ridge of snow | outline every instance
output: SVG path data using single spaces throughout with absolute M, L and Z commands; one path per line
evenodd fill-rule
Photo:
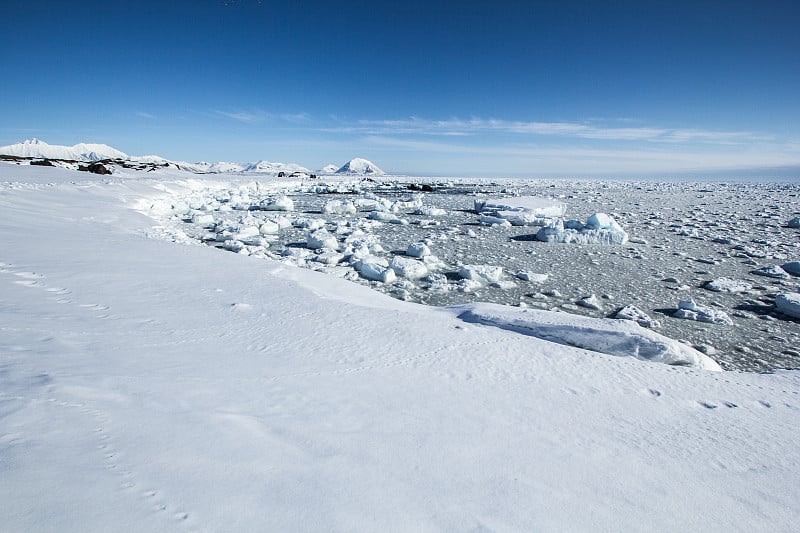
M 370 161 L 362 158 L 353 158 L 342 166 L 335 172 L 338 174 L 363 175 L 383 175 L 386 173 L 376 165 Z

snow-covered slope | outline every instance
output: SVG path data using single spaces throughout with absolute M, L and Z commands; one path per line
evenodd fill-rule
M 319 175 L 320 174 L 332 174 L 336 173 L 339 168 L 339 167 L 333 164 L 328 164 L 318 170 Z
M 73 146 L 51 145 L 36 138 L 12 145 L 0 147 L 0 155 L 9 155 L 19 157 L 56 159 L 83 161 L 95 161 L 105 159 L 128 159 L 127 155 L 122 152 L 104 144 L 80 143 Z
M 4 239 L 0 262 L 0 529 L 11 531 L 663 531 L 794 531 L 800 521 L 800 448 L 796 445 L 800 387 L 798 371 L 769 374 L 721 373 L 644 362 L 563 345 L 575 341 L 565 314 L 542 330 L 539 314 L 481 305 L 440 309 L 401 302 L 341 279 L 281 264 L 147 237 L 162 235 L 163 229 L 133 207 L 171 206 L 172 195 L 247 176 L 198 176 L 169 168 L 141 174 L 124 169 L 112 178 L 58 169 L 0 163 L 0 207 Z
M 305 167 L 292 163 L 288 164 L 277 162 L 262 161 L 247 164 L 244 169 L 245 172 L 262 173 L 276 173 L 283 172 L 287 174 L 298 172 L 309 174 L 312 172 Z
M 360 158 L 354 158 L 346 163 L 335 172 L 338 174 L 363 175 L 384 175 L 385 173 L 375 164 L 368 160 Z

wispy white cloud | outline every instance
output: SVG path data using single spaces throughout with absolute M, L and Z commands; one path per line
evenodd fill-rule
M 243 111 L 232 111 L 214 110 L 213 113 L 217 115 L 248 124 L 263 122 L 273 117 L 271 114 L 261 110 Z
M 297 124 L 307 123 L 311 119 L 311 115 L 303 112 L 299 113 L 289 113 L 277 114 L 258 109 L 245 111 L 239 110 L 234 111 L 218 110 L 212 110 L 213 114 L 248 124 L 255 124 L 265 122 L 279 121 Z
M 400 120 L 360 120 L 350 124 L 345 123 L 326 130 L 347 133 L 367 135 L 427 135 L 452 137 L 457 136 L 471 136 L 492 133 L 501 133 L 534 136 L 565 137 L 584 139 L 619 141 L 637 141 L 677 143 L 737 144 L 772 141 L 774 137 L 746 131 L 719 131 L 695 129 L 643 127 L 612 127 L 596 125 L 591 123 L 561 122 L 515 121 L 474 118 L 468 119 L 430 120 L 416 117 Z
M 145 112 L 141 111 L 137 111 L 135 114 L 140 117 L 143 118 L 149 119 L 151 120 L 156 119 L 156 116 L 150 113 Z

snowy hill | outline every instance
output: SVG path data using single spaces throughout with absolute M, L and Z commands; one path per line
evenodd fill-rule
M 82 161 L 96 161 L 104 159 L 127 159 L 128 155 L 105 144 L 80 143 L 73 146 L 51 145 L 36 138 L 19 143 L 0 147 L 0 155 L 7 155 L 21 157 L 55 159 Z
M 308 169 L 300 165 L 292 163 L 286 164 L 278 162 L 262 161 L 246 164 L 244 171 L 246 172 L 261 173 L 276 173 L 283 172 L 287 174 L 298 172 L 309 174 L 312 173 Z
M 337 172 L 339 168 L 339 167 L 333 164 L 328 164 L 321 168 L 318 172 L 320 174 L 333 174 Z
M 338 174 L 363 175 L 383 175 L 386 173 L 370 161 L 362 158 L 353 158 L 335 172 Z

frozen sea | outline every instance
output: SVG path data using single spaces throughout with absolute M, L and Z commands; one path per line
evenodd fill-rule
M 393 178 L 366 181 L 309 180 L 293 183 L 246 183 L 197 188 L 169 209 L 156 205 L 167 234 L 243 253 L 282 261 L 352 280 L 402 300 L 437 306 L 487 302 L 598 317 L 612 317 L 623 307 L 633 305 L 654 320 L 653 330 L 686 343 L 714 358 L 724 369 L 758 372 L 800 368 L 800 320 L 775 311 L 775 295 L 799 290 L 800 278 L 783 273 L 782 277 L 765 276 L 763 270 L 800 260 L 800 229 L 788 227 L 788 222 L 800 214 L 799 185 L 791 182 L 715 181 L 519 180 Z M 625 245 L 552 243 L 536 240 L 537 227 L 482 223 L 475 209 L 475 200 L 521 197 L 548 198 L 566 205 L 566 218 L 584 221 L 595 213 L 609 213 L 630 236 Z M 353 268 L 353 243 L 379 246 L 375 255 L 387 262 L 406 257 L 410 245 L 423 242 L 435 258 L 421 274 L 401 275 L 387 282 L 368 280 Z M 689 300 L 728 317 L 723 324 L 674 317 L 680 302 Z M 500 279 L 466 286 L 458 273 L 465 264 L 503 268 Z M 258 236 L 268 238 L 231 248 L 237 230 L 273 221 L 280 228 Z M 336 239 L 336 247 L 309 249 L 309 232 L 323 228 Z M 263 210 L 263 205 L 278 198 L 289 198 L 292 210 Z M 373 221 L 375 211 L 392 207 L 392 217 Z M 715 290 L 714 280 L 729 281 L 724 290 Z

